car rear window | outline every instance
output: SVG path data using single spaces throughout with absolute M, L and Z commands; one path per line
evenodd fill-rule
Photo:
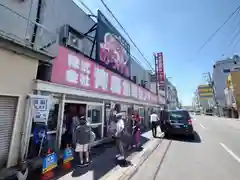
M 183 121 L 188 120 L 190 119 L 190 116 L 188 112 L 186 111 L 169 111 L 168 113 L 170 121 L 171 120 L 185 120 Z

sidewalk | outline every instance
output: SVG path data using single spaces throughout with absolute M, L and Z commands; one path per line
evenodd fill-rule
M 114 146 L 108 148 L 102 153 L 98 156 L 95 157 L 92 162 L 88 167 L 83 168 L 77 167 L 70 172 L 64 175 L 57 178 L 55 179 L 64 180 L 69 180 L 74 179 L 83 180 L 90 179 L 88 180 L 111 179 L 118 179 L 112 176 L 117 176 L 122 175 L 120 174 L 125 172 L 128 168 L 122 168 L 117 165 L 115 160 L 116 150 Z M 141 140 L 144 148 L 144 150 L 140 152 L 137 152 L 129 153 L 127 159 L 136 165 L 137 161 L 142 159 L 146 157 L 147 153 L 150 153 L 149 149 L 154 148 L 158 143 L 159 145 L 159 139 L 154 139 L 153 140 L 151 131 L 148 131 L 144 133 L 143 132 Z

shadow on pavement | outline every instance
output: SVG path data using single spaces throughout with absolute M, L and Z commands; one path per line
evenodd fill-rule
M 171 140 L 176 141 L 180 141 L 192 143 L 201 143 L 201 139 L 199 135 L 195 130 L 193 136 L 194 137 L 190 137 L 182 135 L 171 135 L 167 137 L 165 137 L 163 138 Z
M 92 161 L 90 165 L 86 167 L 77 167 L 76 165 L 71 174 L 72 177 L 79 177 L 80 180 L 81 178 L 81 176 L 87 176 L 82 178 L 86 179 L 84 178 L 92 179 L 93 176 L 93 180 L 98 180 L 118 165 L 116 159 L 115 160 L 116 150 L 114 142 L 109 145 L 100 145 L 104 147 L 98 148 L 93 149 L 92 152 Z M 130 160 L 132 156 L 140 151 L 135 150 L 136 151 L 132 150 L 134 151 L 130 151 L 126 152 L 126 156 L 129 157 Z M 141 143 L 142 145 L 146 143 L 146 142 L 150 140 L 149 138 L 142 136 L 141 137 Z M 88 172 L 92 172 L 92 175 L 87 175 Z M 58 177 L 61 179 L 59 176 Z

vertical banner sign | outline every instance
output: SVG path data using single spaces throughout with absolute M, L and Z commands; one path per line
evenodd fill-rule
M 125 40 L 112 24 L 107 19 L 99 10 L 98 12 L 98 20 L 97 31 L 96 60 L 99 64 L 116 73 L 124 77 L 129 79 L 131 77 L 130 68 L 130 47 L 129 43 Z
M 159 86 L 163 86 L 164 88 L 165 84 L 164 69 L 163 54 L 164 53 L 160 52 L 156 55 L 157 57 L 156 58 L 157 64 L 156 62 L 157 66 L 157 74 L 158 72 L 157 77 L 158 80 Z
M 33 122 L 38 123 L 42 123 L 46 124 L 48 119 L 50 107 L 50 98 L 49 96 L 35 95 L 31 95 L 30 98 L 31 98 L 32 110 Z

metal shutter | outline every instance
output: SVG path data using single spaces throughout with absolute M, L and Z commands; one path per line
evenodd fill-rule
M 18 97 L 5 96 L 1 96 L 0 94 L 0 168 L 4 165 L 6 164 L 8 156 L 9 148 L 11 140 L 13 128 L 14 118 L 15 120 L 16 109 L 18 101 Z

